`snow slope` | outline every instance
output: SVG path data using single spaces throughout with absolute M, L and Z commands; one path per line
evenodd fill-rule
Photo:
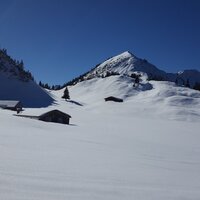
M 123 76 L 114 76 L 103 79 L 94 79 L 80 83 L 69 88 L 72 102 L 61 99 L 63 91 L 55 91 L 51 92 L 57 103 L 46 108 L 30 108 L 25 110 L 24 114 L 37 115 L 52 109 L 59 109 L 71 115 L 72 119 L 69 126 L 13 116 L 11 111 L 0 110 L 0 192 L 0 199 L 9 200 L 64 200 L 68 199 L 73 200 L 128 200 L 132 199 L 149 200 L 180 200 L 185 199 L 196 200 L 200 199 L 200 149 L 199 144 L 200 114 L 199 105 L 200 92 L 181 87 L 176 87 L 173 83 L 163 82 L 149 82 L 154 89 L 147 90 L 145 84 L 136 89 L 132 88 L 130 79 L 126 79 L 122 82 Z M 104 97 L 111 94 L 125 98 L 124 103 L 104 102 Z
M 20 62 L 13 59 L 8 55 L 6 50 L 4 49 L 0 49 L 0 100 L 20 100 L 25 107 L 45 107 L 50 105 L 53 103 L 53 99 L 48 93 L 48 92 L 39 87 L 34 81 L 34 79 L 32 75 L 29 71 L 25 71 L 23 61 Z
M 22 103 L 24 107 L 28 107 L 37 108 L 44 107 L 48 106 L 52 104 L 54 100 L 49 94 L 49 93 L 38 86 L 34 81 L 30 80 L 28 82 L 22 81 L 15 77 L 11 76 L 7 76 L 7 74 L 1 73 L 0 74 L 0 81 L 1 85 L 0 90 L 0 99 L 3 100 L 20 100 Z
M 89 73 L 85 75 L 85 79 L 101 76 L 105 76 L 107 72 L 113 72 L 121 74 L 129 74 L 129 75 L 134 72 L 142 72 L 148 75 L 149 78 L 158 77 L 163 79 L 167 79 L 167 75 L 165 71 L 160 70 L 155 66 L 151 64 L 146 60 L 145 59 L 141 59 L 137 57 L 131 53 L 127 51 L 120 54 L 109 59 L 99 65 L 90 72 Z
M 181 72 L 175 73 L 168 73 L 162 70 L 161 70 L 154 65 L 150 63 L 145 59 L 142 59 L 137 57 L 130 52 L 126 51 L 116 56 L 110 58 L 98 65 L 87 73 L 84 74 L 76 78 L 69 82 L 69 85 L 74 85 L 79 82 L 86 80 L 93 79 L 91 78 L 103 77 L 107 76 L 108 73 L 116 73 L 122 75 L 127 74 L 125 75 L 130 75 L 133 73 L 138 72 L 144 76 L 146 76 L 146 79 L 153 80 L 166 81 L 177 82 L 179 86 L 185 85 L 189 80 L 190 87 L 193 88 L 196 83 L 200 83 L 200 72 L 196 70 L 185 70 Z
M 200 92 L 189 88 L 176 86 L 174 82 L 160 81 L 152 81 L 148 82 L 144 80 L 140 82 L 139 86 L 135 88 L 133 86 L 133 79 L 125 76 L 113 76 L 105 78 L 96 78 L 76 84 L 75 86 L 69 87 L 70 95 L 74 100 L 79 102 L 84 105 L 87 105 L 88 109 L 90 108 L 94 110 L 98 110 L 101 109 L 102 105 L 105 106 L 104 102 L 104 98 L 111 96 L 115 96 L 121 98 L 125 100 L 125 104 L 123 104 L 124 110 L 122 108 L 121 112 L 126 113 L 127 111 L 124 107 L 129 107 L 133 109 L 128 110 L 131 114 L 144 117 L 148 115 L 152 117 L 170 119 L 195 121 L 200 119 Z M 64 92 L 61 89 L 60 93 Z

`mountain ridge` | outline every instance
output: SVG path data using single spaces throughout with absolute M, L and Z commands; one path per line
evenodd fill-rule
M 24 107 L 34 107 L 32 108 L 44 107 L 48 106 L 52 104 L 54 100 L 53 99 L 46 91 L 37 85 L 31 73 L 30 72 L 25 70 L 24 67 L 23 61 L 17 61 L 8 56 L 7 52 L 5 49 L 1 49 L 3 50 L 0 50 L 0 81 L 1 85 L 0 92 L 0 99 L 3 100 L 16 100 L 21 101 Z
M 26 82 L 30 81 L 34 81 L 34 78 L 31 72 L 25 70 L 24 68 L 24 64 L 22 60 L 20 61 L 16 61 L 18 60 L 13 59 L 7 54 L 7 50 L 5 49 L 0 49 L 0 72 L 9 77 L 16 78 L 22 81 Z
M 70 81 L 65 85 L 74 85 L 79 82 L 97 77 L 99 77 L 103 78 L 107 76 L 112 75 L 123 74 L 130 75 L 133 73 L 137 72 L 141 73 L 146 76 L 147 79 L 150 80 L 166 81 L 175 82 L 179 85 L 185 85 L 188 81 L 192 89 L 196 85 L 194 84 L 200 83 L 200 72 L 197 70 L 191 70 L 187 69 L 182 71 L 182 72 L 173 73 L 165 72 L 166 71 L 160 69 L 156 66 L 152 64 L 145 59 L 142 59 L 136 56 L 132 53 L 130 51 L 126 51 L 119 54 L 108 59 L 97 65 L 89 71 L 75 78 L 71 81 Z

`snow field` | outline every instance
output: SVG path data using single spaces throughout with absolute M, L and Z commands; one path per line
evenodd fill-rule
M 26 109 L 24 114 L 38 115 L 48 110 L 59 109 L 71 115 L 71 126 L 45 122 L 13 116 L 11 111 L 0 110 L 0 191 L 0 199 L 9 200 L 64 200 L 68 199 L 77 200 L 123 199 L 158 200 L 178 200 L 187 199 L 198 200 L 200 196 L 200 152 L 199 141 L 200 137 L 199 130 L 199 92 L 171 85 L 167 82 L 151 82 L 153 90 L 132 89 L 130 80 L 126 79 L 124 83 L 118 84 L 122 77 L 113 76 L 103 80 L 99 79 L 84 82 L 69 88 L 71 99 L 82 104 L 82 106 L 60 99 L 62 91 L 51 92 L 57 103 L 47 108 Z M 104 102 L 104 98 L 110 94 L 121 97 L 125 97 L 124 103 Z M 191 100 L 197 102 L 191 105 Z M 175 101 L 179 102 L 173 105 Z

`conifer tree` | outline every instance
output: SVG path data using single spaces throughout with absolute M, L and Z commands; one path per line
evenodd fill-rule
M 200 91 L 200 83 L 196 82 L 193 88 L 193 89 L 198 90 Z
M 175 84 L 178 85 L 178 79 L 176 77 Z
M 43 82 L 39 81 L 39 86 L 42 87 L 43 87 L 42 83 Z
M 190 88 L 189 78 L 188 80 L 187 78 L 186 85 L 185 86 L 189 88 Z
M 66 99 L 70 99 L 68 88 L 66 87 L 64 91 L 64 93 L 62 97 L 62 98 Z

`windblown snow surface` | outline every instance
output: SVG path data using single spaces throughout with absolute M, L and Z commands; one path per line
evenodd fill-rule
M 94 79 L 82 82 L 69 88 L 70 94 L 72 100 L 68 102 L 60 98 L 64 91 L 51 92 L 56 100 L 56 104 L 46 108 L 33 108 L 24 110 L 24 114 L 37 115 L 52 109 L 59 109 L 73 116 L 69 126 L 55 123 L 48 123 L 31 119 L 13 116 L 12 111 L 0 110 L 0 199 L 6 200 L 123 200 L 135 199 L 140 200 L 200 200 L 200 194 L 200 122 L 200 92 L 182 87 L 176 87 L 173 83 L 165 82 L 156 82 L 144 83 L 134 90 L 130 79 L 119 76 L 114 76 L 103 79 Z M 104 98 L 111 95 L 124 98 L 124 103 L 104 102 Z

